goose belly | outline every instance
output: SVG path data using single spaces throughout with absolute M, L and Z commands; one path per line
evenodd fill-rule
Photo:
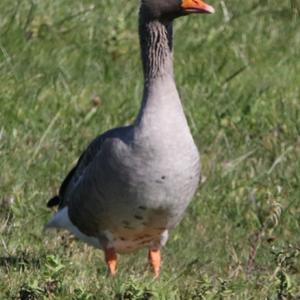
M 88 174 L 84 176 L 71 195 L 72 200 L 69 205 L 70 209 L 70 218 L 76 227 L 89 236 L 110 236 L 118 252 L 126 252 L 151 245 L 151 243 L 160 241 L 163 233 L 176 226 L 181 219 L 197 188 L 200 174 L 199 157 L 196 147 L 194 145 L 194 151 L 190 151 L 187 155 L 175 152 L 171 155 L 145 154 L 128 152 L 114 155 L 111 148 L 108 156 L 102 152 L 106 159 L 100 157 L 97 163 L 93 164 Z
M 142 160 L 131 161 L 130 168 L 123 172 L 122 177 L 118 177 L 119 172 L 111 172 L 113 177 L 109 181 L 114 181 L 113 187 L 106 199 L 111 203 L 107 208 L 111 213 L 116 221 L 118 226 L 129 227 L 147 227 L 159 230 L 172 228 L 180 221 L 185 210 L 194 195 L 198 185 L 200 174 L 199 158 L 198 153 L 193 156 L 182 158 L 182 156 L 170 158 Z

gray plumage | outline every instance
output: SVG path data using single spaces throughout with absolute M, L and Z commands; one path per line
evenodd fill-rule
M 99 136 L 90 144 L 63 183 L 57 197 L 52 199 L 49 205 L 59 203 L 59 211 L 48 224 L 49 227 L 62 227 L 68 229 L 80 238 L 100 248 L 112 247 L 118 252 L 127 252 L 145 246 L 159 248 L 166 242 L 169 230 L 178 224 L 197 189 L 200 173 L 199 155 L 186 120 L 173 76 L 172 37 L 172 22 L 155 17 L 147 8 L 152 0 L 144 0 L 141 7 L 139 26 L 141 52 L 144 74 L 144 91 L 141 108 L 133 125 L 113 129 Z M 66 208 L 66 213 L 62 217 L 59 212 Z M 174 15 L 178 13 L 176 7 L 173 12 Z

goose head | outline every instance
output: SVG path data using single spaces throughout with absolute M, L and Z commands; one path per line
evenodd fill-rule
M 141 0 L 141 11 L 143 12 L 144 18 L 147 18 L 149 20 L 172 21 L 174 19 L 181 16 L 188 15 L 194 13 L 214 13 L 214 8 L 201 0 Z

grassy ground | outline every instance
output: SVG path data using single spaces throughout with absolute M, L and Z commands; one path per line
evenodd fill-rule
M 210 1 L 218 11 L 214 16 L 194 16 L 176 21 L 175 27 L 175 58 L 176 78 L 190 126 L 201 151 L 204 180 L 184 220 L 174 232 L 164 250 L 162 275 L 159 281 L 155 281 L 147 271 L 145 251 L 120 257 L 118 275 L 115 279 L 106 279 L 102 253 L 71 239 L 66 233 L 45 235 L 41 229 L 52 213 L 44 207 L 46 202 L 55 192 L 61 181 L 90 140 L 110 127 L 132 122 L 137 112 L 141 97 L 142 81 L 136 25 L 137 1 L 76 1 L 0 0 L 0 243 L 0 299 L 295 299 L 300 297 L 300 198 L 300 23 L 299 19 L 300 5 L 296 0 Z

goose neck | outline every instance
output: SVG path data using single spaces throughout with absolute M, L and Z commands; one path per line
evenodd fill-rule
M 140 12 L 139 33 L 140 39 L 141 53 L 143 65 L 144 77 L 146 86 L 152 81 L 160 77 L 173 77 L 173 73 L 172 40 L 172 22 L 164 23 L 158 20 L 151 20 L 147 21 L 143 18 L 143 14 Z

